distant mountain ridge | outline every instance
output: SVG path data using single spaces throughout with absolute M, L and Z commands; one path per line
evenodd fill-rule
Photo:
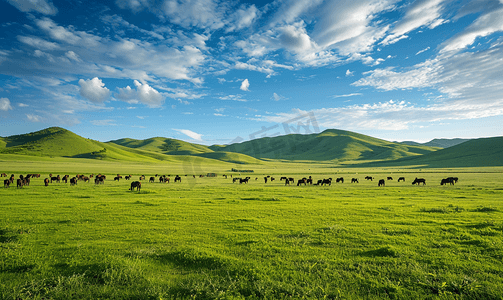
M 408 141 L 398 142 L 400 143 L 413 146 L 425 146 L 443 148 L 448 148 L 465 142 L 470 140 L 472 139 L 467 139 L 455 138 L 453 139 L 434 139 L 428 142 L 424 143 L 420 143 L 412 141 Z

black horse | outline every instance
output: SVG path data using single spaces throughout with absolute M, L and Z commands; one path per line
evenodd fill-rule
M 412 185 L 416 185 L 415 184 L 419 185 L 421 182 L 424 186 L 426 184 L 425 181 L 425 179 L 423 178 L 415 178 L 415 179 L 412 183 Z
M 450 185 L 454 185 L 454 181 L 452 177 L 450 177 L 448 178 L 442 179 L 440 185 L 447 185 L 449 183 Z
M 379 188 L 381 186 L 385 186 L 385 180 L 384 179 L 380 179 L 378 183 Z
M 140 191 L 141 189 L 141 182 L 139 181 L 135 181 L 131 183 L 131 185 L 130 190 L 133 191 L 134 189 L 135 187 L 137 191 Z

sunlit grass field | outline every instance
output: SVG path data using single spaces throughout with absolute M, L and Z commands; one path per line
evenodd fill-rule
M 467 169 L 347 169 L 311 164 L 273 164 L 255 167 L 256 173 L 235 175 L 221 165 L 201 166 L 194 164 L 171 166 L 100 163 L 89 164 L 79 160 L 61 160 L 33 162 L 21 161 L 2 164 L 8 174 L 42 173 L 40 178 L 33 179 L 30 186 L 19 189 L 14 186 L 0 189 L 0 299 L 362 299 L 501 299 L 503 295 L 503 204 L 503 168 Z M 75 186 L 57 182 L 43 187 L 43 179 L 49 174 L 105 173 L 108 177 L 103 185 L 80 182 Z M 314 180 L 333 177 L 332 186 L 285 186 L 281 174 L 298 179 L 312 175 Z M 141 173 L 146 176 L 140 192 L 129 190 L 130 181 L 112 181 L 116 173 L 132 174 L 135 181 Z M 156 173 L 172 175 L 170 183 L 148 182 Z M 456 185 L 440 186 L 440 180 L 449 176 L 460 177 Z M 205 174 L 213 170 L 218 173 L 218 177 L 193 178 L 182 174 Z M 249 184 L 232 183 L 231 173 L 235 177 L 251 176 Z M 426 186 L 411 186 L 414 177 L 426 178 Z M 385 187 L 377 187 L 377 180 L 389 177 Z M 175 174 L 182 175 L 182 183 L 173 183 Z M 264 183 L 265 175 L 272 175 L 276 181 Z M 337 177 L 344 177 L 344 183 L 334 183 Z M 364 176 L 374 176 L 374 181 L 365 181 Z M 358 178 L 360 183 L 350 183 L 352 177 Z M 396 182 L 403 175 L 407 182 Z

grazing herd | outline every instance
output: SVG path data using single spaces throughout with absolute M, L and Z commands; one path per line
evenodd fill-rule
M 43 180 L 45 186 L 49 186 L 49 183 L 68 183 L 69 180 L 71 186 L 76 186 L 79 181 L 89 182 L 92 177 L 96 185 L 105 184 L 106 176 L 101 174 L 86 176 L 82 174 L 78 174 L 71 178 L 68 174 L 64 176 L 49 174 L 49 177 Z M 4 188 L 8 188 L 16 181 L 17 188 L 21 188 L 25 186 L 29 186 L 32 178 L 39 178 L 41 174 L 35 174 L 19 175 L 17 181 L 13 173 L 9 178 L 4 180 Z M 297 186 L 305 185 L 326 186 L 331 186 L 332 182 L 332 178 L 326 178 L 320 179 L 313 183 L 313 179 L 310 175 L 308 178 L 304 177 L 297 180 Z M 170 183 L 170 175 L 161 175 L 157 174 L 149 178 L 149 183 L 154 183 L 158 177 L 160 183 Z M 130 186 L 130 190 L 141 191 L 141 181 L 145 179 L 145 175 L 141 175 L 138 181 L 133 181 Z M 440 185 L 453 185 L 458 182 L 458 177 L 448 177 L 441 180 Z M 247 184 L 252 178 L 248 176 L 244 178 L 236 177 L 232 178 L 232 183 Z M 426 185 L 426 179 L 417 177 L 412 181 L 412 185 Z M 285 181 L 285 186 L 295 182 L 294 177 L 281 176 L 280 181 Z M 387 176 L 386 179 L 378 179 L 378 187 L 384 187 L 386 182 L 393 179 L 391 176 Z M 269 175 L 264 177 L 264 183 L 272 182 L 276 179 Z M 344 183 L 344 178 L 340 177 L 335 179 L 335 183 Z M 114 181 L 120 181 L 123 177 L 118 174 L 114 177 Z M 176 174 L 174 182 L 181 182 L 181 177 Z M 350 183 L 359 183 L 358 178 L 352 178 Z M 366 180 L 373 181 L 375 178 L 371 176 L 365 176 Z M 399 177 L 397 182 L 405 182 L 405 177 Z M 124 180 L 129 180 L 133 177 L 130 175 L 126 175 Z M 0 177 L 8 177 L 6 173 L 1 173 Z M 226 179 L 228 175 L 221 175 Z M 197 176 L 193 175 L 194 179 Z M 203 175 L 198 177 L 205 177 Z M 258 177 L 254 179 L 259 180 Z

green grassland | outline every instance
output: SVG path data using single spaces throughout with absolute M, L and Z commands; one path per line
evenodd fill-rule
M 436 169 L 415 167 L 405 168 L 345 168 L 327 164 L 270 162 L 249 166 L 257 171 L 250 174 L 230 173 L 229 169 L 240 165 L 220 162 L 210 166 L 193 161 L 184 164 L 106 161 L 70 158 L 28 158 L 22 155 L 2 155 L 0 159 L 3 168 L 13 174 L 40 172 L 42 177 L 33 180 L 30 186 L 18 189 L 14 187 L 0 189 L 0 299 L 190 299 L 404 299 L 500 299 L 503 295 L 503 204 L 502 167 Z M 43 187 L 43 179 L 49 174 L 103 173 L 108 177 L 103 185 L 80 182 L 75 186 L 57 182 Z M 324 186 L 286 186 L 278 179 L 282 174 L 297 178 L 310 175 L 315 179 L 344 177 L 346 182 Z M 117 173 L 148 176 L 140 192 L 128 190 L 130 182 L 110 179 Z M 148 177 L 169 172 L 182 174 L 182 183 L 148 183 Z M 234 183 L 223 175 L 251 176 L 249 184 Z M 439 186 L 440 179 L 456 175 L 460 180 L 455 186 Z M 378 179 L 392 177 L 384 187 L 377 187 L 377 181 L 365 181 L 365 175 Z M 213 171 L 219 174 L 216 178 L 183 176 Z M 414 177 L 427 179 L 427 186 L 411 186 Z M 273 175 L 277 181 L 264 183 L 264 175 Z M 399 176 L 406 176 L 406 183 L 396 181 Z M 354 176 L 360 180 L 358 184 L 349 183 Z
M 264 138 L 233 145 L 208 147 L 165 138 L 141 140 L 125 139 L 104 143 L 84 138 L 62 128 L 55 127 L 30 134 L 0 138 L 0 173 L 15 174 L 41 173 L 29 186 L 0 188 L 0 299 L 368 299 L 503 299 L 503 204 L 503 138 L 476 139 L 444 149 L 393 143 L 346 131 L 328 130 L 318 134 Z M 75 187 L 65 183 L 42 184 L 51 172 L 55 175 L 106 174 L 104 185 L 79 181 Z M 313 180 L 344 177 L 345 181 L 327 186 L 285 186 L 280 176 L 299 178 L 312 176 Z M 134 181 L 145 175 L 141 191 L 129 191 L 130 181 L 113 181 L 117 174 L 133 176 Z M 456 185 L 440 186 L 441 179 L 450 176 L 460 177 Z M 251 176 L 249 184 L 232 183 L 232 177 Z M 410 185 L 415 177 L 426 178 L 426 186 Z M 171 176 L 171 183 L 160 183 L 155 174 Z M 377 187 L 377 180 L 388 178 L 384 187 Z M 174 175 L 182 175 L 182 183 L 173 183 Z M 276 181 L 264 183 L 264 176 L 276 177 Z M 217 173 L 218 177 L 198 177 L 208 173 Z M 231 172 L 231 168 L 255 172 Z M 372 176 L 376 180 L 366 181 L 364 176 Z M 350 183 L 352 178 L 359 178 L 359 183 Z M 407 182 L 396 182 L 403 175 Z

